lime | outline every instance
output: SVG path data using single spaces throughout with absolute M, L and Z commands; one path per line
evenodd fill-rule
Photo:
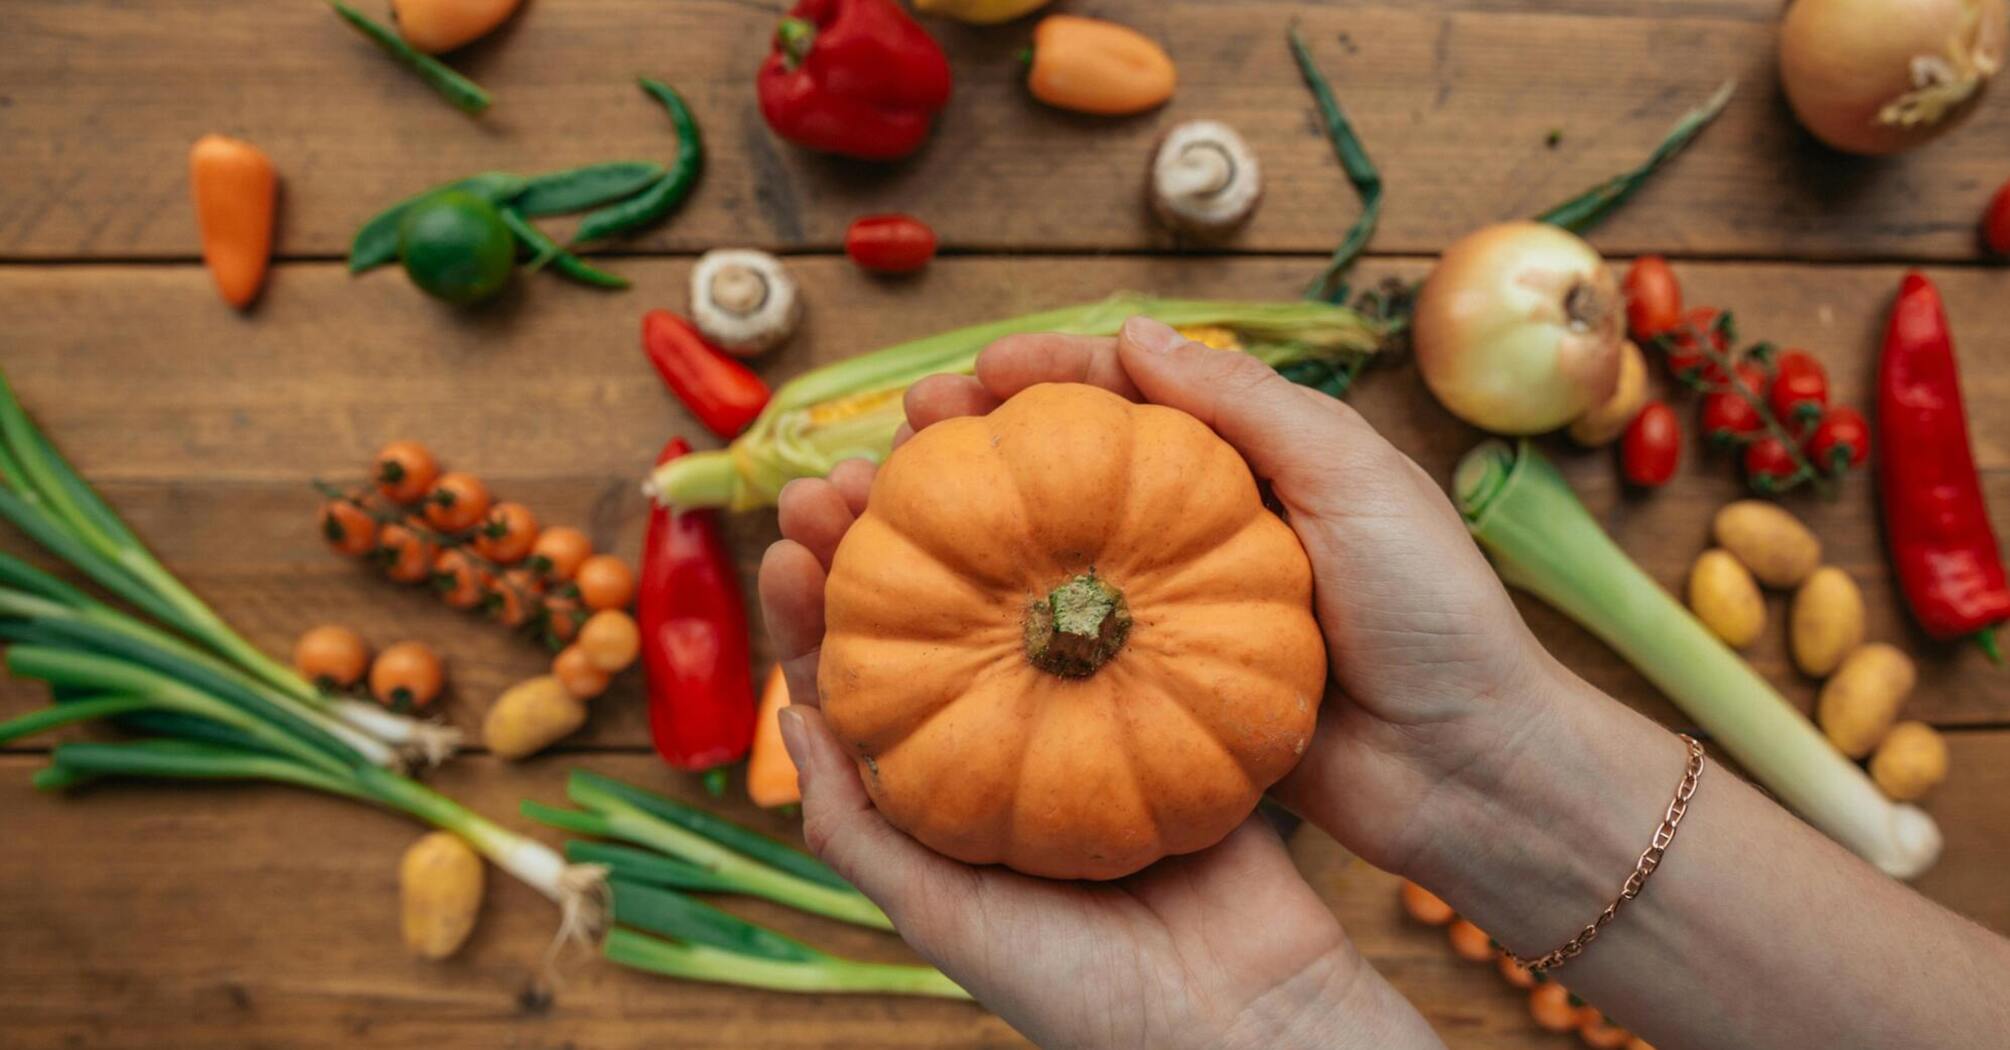
M 448 189 L 413 205 L 401 221 L 399 255 L 410 281 L 429 294 L 454 304 L 469 304 L 494 296 L 506 282 L 515 261 L 516 243 L 496 207 L 486 199 L 461 191 Z

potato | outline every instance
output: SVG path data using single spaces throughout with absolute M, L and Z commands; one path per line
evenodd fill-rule
M 1902 704 L 1917 680 L 1913 662 L 1902 652 L 1889 644 L 1873 643 L 1852 651 L 1822 688 L 1817 703 L 1816 721 L 1840 751 L 1852 758 L 1862 758 L 1876 747 L 1891 727 Z
M 1572 440 L 1585 447 L 1595 447 L 1610 443 L 1622 433 L 1647 400 L 1647 368 L 1643 354 L 1636 344 L 1629 340 L 1622 343 L 1619 378 L 1613 395 L 1600 405 L 1593 408 L 1569 426 L 1568 433 Z
M 458 836 L 439 830 L 423 837 L 406 851 L 399 866 L 402 930 L 405 943 L 416 955 L 429 960 L 444 960 L 456 952 L 472 932 L 483 898 L 485 874 L 482 859 Z
M 1772 503 L 1759 500 L 1743 500 L 1727 505 L 1718 512 L 1713 523 L 1713 535 L 1717 543 L 1743 563 L 1760 582 L 1770 587 L 1783 589 L 1797 586 L 1820 565 L 1821 545 L 1819 539 L 1793 515 Z
M 1865 605 L 1861 592 L 1848 574 L 1834 567 L 1822 567 L 1810 575 L 1795 594 L 1790 611 L 1790 643 L 1795 662 L 1804 673 L 1814 677 L 1824 677 L 1835 671 L 1848 654 L 1862 644 L 1865 631 Z
M 1734 649 L 1742 649 L 1755 641 L 1764 630 L 1766 615 L 1764 600 L 1752 576 L 1740 562 L 1725 550 L 1712 548 L 1700 555 L 1691 570 L 1688 582 L 1689 604 L 1700 620 L 1714 633 Z
M 580 728 L 587 719 L 587 706 L 568 692 L 555 676 L 545 675 L 523 681 L 505 691 L 491 707 L 484 721 L 484 740 L 491 751 L 502 758 L 514 760 L 535 754 Z
M 1869 768 L 1873 781 L 1891 798 L 1898 801 L 1912 801 L 1921 797 L 1946 778 L 1949 766 L 1948 748 L 1940 734 L 1923 722 L 1909 721 L 1893 726 L 1870 760 Z

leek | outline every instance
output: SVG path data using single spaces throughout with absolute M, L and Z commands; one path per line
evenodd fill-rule
M 1518 449 L 1490 440 L 1467 454 L 1454 475 L 1454 496 L 1471 530 L 1505 581 L 1542 599 L 1606 642 L 1674 701 L 1757 780 L 1811 824 L 1895 878 L 1910 879 L 1925 872 L 1938 857 L 1943 840 L 1932 818 L 1917 807 L 1890 802 L 1859 768 L 1835 750 L 1813 724 L 1629 558 L 1590 515 L 1555 468 L 1525 441 Z
M 725 506 L 743 510 L 772 505 L 789 479 L 825 475 L 836 463 L 849 458 L 884 459 L 904 417 L 902 399 L 907 386 L 936 373 L 971 373 L 980 350 L 1006 335 L 1034 332 L 1110 336 L 1135 314 L 1155 318 L 1217 348 L 1244 351 L 1278 369 L 1313 361 L 1352 366 L 1377 352 L 1390 327 L 1347 307 L 1319 302 L 1274 303 L 1161 299 L 1122 293 L 1106 300 L 962 328 L 878 350 L 807 372 L 778 389 L 763 412 L 728 449 L 681 456 L 658 468 L 643 488 L 657 501 L 680 508 Z

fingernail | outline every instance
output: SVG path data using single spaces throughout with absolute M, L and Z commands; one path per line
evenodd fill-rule
M 785 748 L 798 772 L 799 783 L 807 779 L 806 742 L 804 735 L 807 729 L 802 713 L 792 707 L 784 707 L 778 714 L 779 727 Z
M 1154 319 L 1143 316 L 1133 316 L 1126 321 L 1123 328 L 1124 338 L 1139 349 L 1154 353 L 1164 353 L 1181 345 L 1185 340 L 1172 328 Z

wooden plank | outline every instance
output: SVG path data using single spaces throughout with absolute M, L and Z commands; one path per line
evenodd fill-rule
M 536 170 L 622 156 L 668 156 L 667 121 L 627 80 L 633 70 L 666 75 L 690 95 L 709 137 L 711 172 L 679 219 L 625 248 L 688 251 L 735 243 L 830 250 L 855 215 L 897 209 L 925 216 L 955 249 L 1165 250 L 1173 242 L 1147 221 L 1137 193 L 1151 143 L 1173 121 L 1204 116 L 1229 120 L 1248 136 L 1268 169 L 1265 207 L 1234 249 L 1327 251 L 1357 212 L 1282 45 L 1285 25 L 1300 23 L 1388 179 L 1389 198 L 1377 249 L 1427 253 L 1482 222 L 1531 214 L 1638 161 L 1677 115 L 1731 76 L 1744 86 L 1717 129 L 1598 235 L 1608 249 L 1748 257 L 1973 259 L 1973 221 L 2003 172 L 1993 146 L 2010 133 L 2010 106 L 1987 105 L 1959 136 L 1905 159 L 1865 163 L 1824 152 L 1789 121 L 1775 83 L 1770 0 L 1581 0 L 1540 12 L 1510 0 L 1453 0 L 1360 7 L 1273 2 L 1106 0 L 1081 10 L 1125 21 L 1164 41 L 1181 66 L 1182 92 L 1163 112 L 1117 121 L 1054 112 L 1027 100 L 1013 55 L 1028 36 L 1025 23 L 991 31 L 932 21 L 960 76 L 937 140 L 915 159 L 884 169 L 808 155 L 773 139 L 756 110 L 750 81 L 767 47 L 772 14 L 758 5 L 602 0 L 530 5 L 511 28 L 455 59 L 498 98 L 488 118 L 471 122 L 435 99 L 316 4 L 215 4 L 194 0 L 22 0 L 0 9 L 0 131 L 11 145 L 0 161 L 0 258 L 192 258 L 197 250 L 182 161 L 190 141 L 215 129 L 263 144 L 285 175 L 280 250 L 292 256 L 333 257 L 365 216 L 421 187 L 482 169 Z
M 698 433 L 636 351 L 636 311 L 680 299 L 684 260 L 624 260 L 638 290 L 617 298 L 539 278 L 487 313 L 461 315 L 436 307 L 389 273 L 353 281 L 328 264 L 284 266 L 273 299 L 252 324 L 215 305 L 197 267 L 111 266 L 0 269 L 0 315 L 11 318 L 7 376 L 63 448 L 130 516 L 167 562 L 262 647 L 283 653 L 298 632 L 323 620 L 354 624 L 380 645 L 406 636 L 431 639 L 449 655 L 454 686 L 447 707 L 454 722 L 474 728 L 493 695 L 543 665 L 538 649 L 364 575 L 320 548 L 309 476 L 356 481 L 374 447 L 393 437 L 417 437 L 551 522 L 582 523 L 602 547 L 635 556 L 644 510 L 633 483 L 667 432 Z M 1288 296 L 1310 266 L 1308 259 L 945 259 L 914 282 L 872 281 L 837 259 L 796 261 L 812 311 L 804 334 L 759 366 L 775 382 L 815 364 L 934 331 L 1139 287 L 1188 296 Z M 1840 399 L 1863 405 L 1884 305 L 1897 282 L 1897 268 L 1686 264 L 1680 270 L 1693 299 L 1736 308 L 1749 334 L 1807 345 L 1830 365 Z M 1914 633 L 1885 572 L 1870 484 L 1859 476 L 1833 504 L 1805 495 L 1790 500 L 1867 592 L 1873 637 L 1897 641 L 1921 656 L 1923 679 L 1909 712 L 1943 725 L 2010 722 L 2010 694 L 1977 653 L 1932 646 Z M 1695 445 L 1672 486 L 1649 496 L 1623 493 L 1607 454 L 1576 451 L 1550 445 L 1594 511 L 1656 579 L 1678 590 L 1716 507 L 1740 494 L 1732 468 Z M 1985 408 L 2010 402 L 2010 319 L 1994 307 L 2002 281 L 1992 272 L 1938 270 L 1954 318 L 1995 520 L 2010 525 L 2010 418 Z M 1441 411 L 1407 364 L 1371 373 L 1352 403 L 1441 480 L 1480 436 Z M 1523 603 L 1536 632 L 1571 666 L 1606 690 L 1671 721 L 1676 717 L 1658 694 L 1600 643 L 1547 609 Z M 639 747 L 647 742 L 640 686 L 631 674 L 601 703 L 577 745 Z M 1805 706 L 1815 687 L 1792 672 L 1778 627 L 1753 652 L 1756 666 Z M 775 529 L 771 513 L 735 515 L 729 528 L 747 580 Z M 42 703 L 38 689 L 0 683 L 0 713 Z M 1413 259 L 1369 268 L 1363 279 L 1424 272 Z
M 112 786 L 61 800 L 35 795 L 25 783 L 36 759 L 0 755 L 0 836 L 31 847 L 0 852 L 0 999 L 11 1047 L 285 1046 L 301 1050 L 369 1043 L 391 1050 L 449 1045 L 538 1047 L 997 1047 L 1022 1045 L 1003 1023 L 972 1005 L 868 998 L 798 997 L 661 980 L 571 955 L 554 1003 L 540 1012 L 521 1001 L 555 922 L 552 907 L 529 891 L 496 875 L 480 928 L 461 957 L 439 966 L 409 960 L 396 940 L 395 857 L 417 832 L 398 818 L 276 787 Z M 1394 906 L 1393 882 L 1312 832 L 1301 832 L 1293 852 L 1365 954 L 1428 1016 L 1453 1047 L 1493 1050 L 1560 1046 L 1532 1029 L 1516 999 L 1489 970 L 1454 961 L 1436 933 L 1403 922 Z M 1929 895 L 1999 931 L 2010 930 L 2010 904 L 2000 891 L 2000 873 L 2010 860 L 2010 826 L 2000 819 L 2000 800 L 2010 788 L 2010 732 L 1953 734 L 1954 777 L 1929 804 L 1950 836 L 1946 860 L 1919 885 Z M 590 756 L 518 767 L 470 757 L 439 775 L 441 789 L 508 823 L 518 798 L 560 799 L 563 769 L 579 764 L 696 800 L 703 797 L 645 756 Z M 893 938 L 736 900 L 728 907 L 836 952 L 891 961 L 911 958 Z M 708 804 L 772 834 L 793 835 L 789 822 L 731 802 Z

